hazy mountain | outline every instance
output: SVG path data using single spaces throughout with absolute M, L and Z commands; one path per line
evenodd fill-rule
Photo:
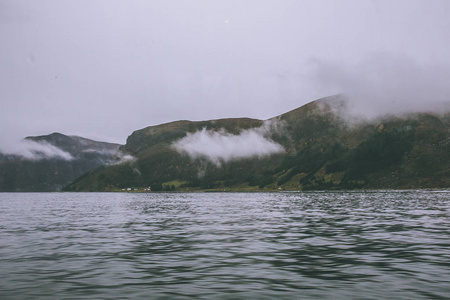
M 347 102 L 341 95 L 317 100 L 301 107 L 266 121 L 244 118 L 215 120 L 198 122 L 180 121 L 149 127 L 133 132 L 128 138 L 126 144 L 121 150 L 135 158 L 124 163 L 111 166 L 103 166 L 87 173 L 66 188 L 70 191 L 101 191 L 135 187 L 145 187 L 152 186 L 152 190 L 196 190 L 201 189 L 224 190 L 273 190 L 342 189 L 365 188 L 377 189 L 392 188 L 450 188 L 450 114 L 415 113 L 363 121 L 347 113 Z
M 14 154 L 4 154 L 0 153 L 0 191 L 57 191 L 83 174 L 92 169 L 118 159 L 118 150 L 120 145 L 111 143 L 99 142 L 76 136 L 68 136 L 58 133 L 54 133 L 49 135 L 32 137 L 25 138 L 17 148 Z

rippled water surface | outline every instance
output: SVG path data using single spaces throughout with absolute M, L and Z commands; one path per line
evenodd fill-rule
M 239 193 L 151 193 L 147 194 L 107 193 L 80 193 L 0 194 L 0 299 L 273 299 L 450 299 L 450 191 L 389 191 L 383 192 Z

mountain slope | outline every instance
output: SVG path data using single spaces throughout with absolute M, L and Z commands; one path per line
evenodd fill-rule
M 134 156 L 134 160 L 116 166 L 104 166 L 91 171 L 67 187 L 71 191 L 99 191 L 152 186 L 153 190 L 167 189 L 196 190 L 200 189 L 227 190 L 275 190 L 342 189 L 365 188 L 445 188 L 450 186 L 450 171 L 449 114 L 441 116 L 426 113 L 382 118 L 375 121 L 357 122 L 345 114 L 347 102 L 340 95 L 317 100 L 291 111 L 266 121 L 250 119 L 225 119 L 199 122 L 181 121 L 149 127 L 133 132 L 122 150 Z M 262 150 L 276 149 L 270 153 Z
M 4 192 L 31 191 L 57 191 L 91 169 L 96 168 L 110 162 L 115 159 L 120 145 L 111 143 L 99 142 L 76 136 L 68 136 L 58 133 L 54 133 L 49 135 L 25 138 L 22 144 L 21 154 L 0 154 L 0 191 Z

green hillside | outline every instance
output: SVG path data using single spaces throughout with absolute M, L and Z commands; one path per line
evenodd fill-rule
M 287 190 L 358 189 L 446 188 L 450 187 L 450 145 L 449 140 L 450 114 L 441 116 L 425 113 L 383 118 L 369 122 L 356 122 L 345 117 L 346 102 L 341 96 L 334 96 L 317 100 L 301 107 L 266 121 L 244 118 L 215 120 L 198 122 L 180 121 L 145 128 L 131 133 L 121 151 L 132 155 L 135 159 L 119 165 L 101 167 L 91 171 L 66 187 L 66 191 L 104 191 L 152 187 L 152 191 L 159 190 Z M 223 141 L 239 140 L 232 137 L 238 137 L 243 148 L 252 149 L 251 140 L 246 141 L 244 133 L 250 133 L 260 138 L 283 146 L 284 151 L 272 154 L 226 160 L 219 158 L 215 161 L 206 155 L 189 156 L 184 152 L 180 152 L 173 146 L 178 140 L 202 131 Z M 213 145 L 204 144 L 205 151 Z M 220 147 L 227 148 L 227 144 L 221 144 Z M 239 147 L 230 150 L 239 152 Z
M 25 142 L 31 142 L 39 147 L 29 150 L 34 154 L 35 158 L 28 158 L 18 154 L 4 154 L 0 153 L 0 192 L 43 192 L 58 191 L 77 178 L 90 170 L 115 160 L 118 149 L 120 145 L 111 143 L 100 142 L 76 136 L 68 136 L 58 133 L 53 133 L 48 135 L 25 138 Z M 53 156 L 48 153 L 56 150 L 63 153 L 68 157 Z

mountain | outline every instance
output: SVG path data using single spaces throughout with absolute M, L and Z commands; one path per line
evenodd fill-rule
M 87 173 L 64 189 L 68 191 L 104 191 L 150 187 L 154 190 L 284 190 L 361 189 L 450 188 L 450 114 L 419 113 L 385 117 L 370 121 L 357 120 L 347 113 L 348 102 L 341 96 L 333 96 L 314 101 L 294 110 L 265 121 L 245 118 L 212 120 L 199 122 L 179 121 L 143 128 L 132 133 L 121 150 L 134 158 L 125 163 L 109 166 L 102 166 Z
M 58 133 L 42 136 L 28 137 L 23 140 L 17 154 L 4 154 L 0 153 L 0 192 L 60 191 L 62 188 L 90 170 L 109 163 L 118 159 L 118 152 L 120 145 L 116 144 L 96 141 L 76 136 L 68 136 Z

